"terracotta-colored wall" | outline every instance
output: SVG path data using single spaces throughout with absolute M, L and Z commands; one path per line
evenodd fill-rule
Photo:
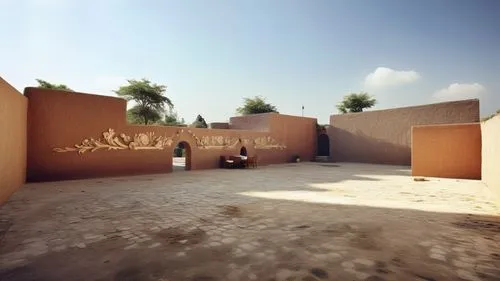
M 287 144 L 286 153 L 282 162 L 290 161 L 294 155 L 299 155 L 302 161 L 309 161 L 313 160 L 316 153 L 317 139 L 316 127 L 317 119 L 279 114 L 271 114 L 270 125 L 270 132 L 278 138 L 282 137 L 283 142 Z
M 219 168 L 219 157 L 239 154 L 241 146 L 245 145 L 248 155 L 258 155 L 260 164 L 281 163 L 287 160 L 290 148 L 308 155 L 315 149 L 310 142 L 311 137 L 300 133 L 289 133 L 289 128 L 297 127 L 304 133 L 308 124 L 316 123 L 315 119 L 303 118 L 298 119 L 277 115 L 272 117 L 287 130 L 274 132 L 267 130 L 263 131 L 189 128 L 158 126 L 142 126 L 126 124 L 125 112 L 126 108 L 126 101 L 118 98 L 33 88 L 27 88 L 24 93 L 30 99 L 28 117 L 28 164 L 27 175 L 28 181 L 41 181 L 111 176 L 172 172 L 172 152 L 177 142 L 186 141 L 191 147 L 191 170 L 215 168 Z M 141 133 L 153 132 L 157 136 L 173 137 L 175 143 L 162 150 L 101 150 L 80 155 L 75 152 L 54 152 L 52 148 L 63 148 L 79 144 L 85 139 L 92 138 L 99 139 L 109 128 L 114 129 L 116 133 L 131 136 Z M 237 143 L 234 147 L 208 149 L 197 146 L 195 137 L 201 138 L 203 136 L 214 136 L 231 137 L 244 140 L 260 137 L 272 137 L 280 144 L 285 144 L 287 148 L 255 149 L 253 145 Z M 244 124 L 251 124 L 251 121 L 238 118 Z M 303 140 L 290 140 L 291 135 Z
M 481 128 L 479 123 L 472 123 L 468 124 L 438 125 L 416 126 L 412 127 L 412 176 L 418 176 L 469 179 L 481 179 Z
M 0 128 L 2 135 L 0 138 L 0 204 L 6 201 L 8 197 L 23 185 L 25 181 L 26 163 L 26 134 L 27 112 L 28 100 L 19 92 L 0 77 Z
M 470 123 L 479 122 L 479 100 L 466 100 L 460 101 L 401 108 L 335 115 L 331 115 L 328 131 L 331 146 L 330 151 L 332 161 L 345 162 L 356 162 L 386 164 L 411 165 L 411 127 L 419 125 Z
M 500 115 L 498 115 L 487 121 L 481 123 L 482 137 L 482 179 L 492 191 L 495 195 L 498 203 L 500 203 Z
M 287 115 L 275 113 L 263 113 L 259 114 L 233 117 L 230 118 L 230 128 L 240 130 L 248 130 L 264 132 L 270 132 L 270 134 L 282 143 L 286 143 L 287 147 L 285 151 L 269 151 L 263 154 L 258 157 L 268 163 L 281 163 L 290 161 L 294 155 L 299 155 L 302 161 L 309 161 L 313 160 L 315 153 L 317 144 L 316 127 L 317 119 L 311 118 Z
M 209 124 L 209 128 L 214 129 L 229 129 L 229 123 L 225 122 L 213 122 Z
M 274 115 L 279 115 L 276 113 L 264 113 L 262 114 L 256 114 L 243 116 L 239 116 L 231 117 L 229 125 L 230 129 L 242 130 L 264 131 L 268 131 L 270 126 L 270 118 Z
M 51 150 L 55 147 L 63 147 L 81 143 L 84 138 L 99 138 L 104 130 L 112 128 L 119 132 L 126 126 L 126 100 L 102 96 L 77 94 L 69 92 L 34 88 L 25 88 L 25 96 L 29 98 L 28 115 L 28 158 L 27 181 L 59 179 L 65 173 L 67 179 L 80 178 L 93 175 L 102 176 L 120 171 L 127 171 L 120 163 L 134 160 L 137 156 L 131 151 L 124 151 L 120 153 L 113 153 L 113 157 L 107 157 L 103 158 L 101 153 L 86 153 L 83 157 L 73 153 L 55 153 Z M 147 163 L 143 163 L 139 169 L 154 165 L 153 161 Z M 132 169 L 127 170 L 132 173 Z

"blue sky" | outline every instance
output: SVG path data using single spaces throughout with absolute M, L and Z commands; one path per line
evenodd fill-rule
M 345 94 L 364 90 L 376 97 L 378 109 L 476 97 L 481 99 L 481 114 L 485 116 L 500 108 L 500 1 L 492 0 L 377 0 L 336 0 L 318 1 L 274 0 L 232 1 L 212 0 L 158 1 L 96 0 L 0 0 L 0 35 L 3 41 L 0 56 L 0 75 L 19 89 L 36 84 L 35 77 L 66 84 L 77 91 L 108 95 L 128 78 L 146 78 L 168 86 L 168 96 L 173 100 L 177 113 L 191 123 L 199 113 L 209 122 L 224 121 L 235 114 L 235 108 L 241 105 L 243 98 L 261 95 L 278 107 L 280 113 L 299 115 L 304 104 L 306 116 L 317 117 L 321 123 L 328 122 L 329 115 L 337 112 L 335 106 Z

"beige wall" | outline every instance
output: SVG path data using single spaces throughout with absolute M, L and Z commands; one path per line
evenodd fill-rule
M 469 123 L 479 122 L 479 100 L 466 100 L 460 101 L 401 108 L 335 115 L 330 116 L 330 126 L 328 130 L 331 145 L 330 152 L 332 160 L 340 162 L 356 162 L 386 164 L 411 165 L 411 127 L 417 125 L 444 124 Z
M 418 176 L 469 179 L 481 179 L 481 128 L 480 123 L 473 123 L 469 124 L 435 125 L 414 126 L 412 129 L 412 176 Z
M 6 201 L 10 195 L 20 188 L 25 181 L 26 161 L 26 126 L 28 101 L 25 97 L 0 77 L 0 127 L 2 134 L 0 138 L 0 204 Z
M 245 146 L 249 156 L 257 156 L 260 164 L 281 163 L 289 161 L 292 154 L 297 153 L 305 160 L 310 160 L 315 148 L 315 138 L 309 134 L 315 130 L 316 119 L 270 114 L 264 114 L 259 116 L 237 117 L 240 130 L 228 129 L 210 129 L 157 126 L 141 126 L 127 124 L 125 116 L 126 108 L 126 101 L 118 98 L 35 88 L 25 88 L 25 95 L 29 98 L 28 123 L 28 162 L 27 177 L 28 181 L 42 181 L 139 174 L 172 172 L 172 154 L 177 142 L 186 141 L 191 149 L 191 161 L 190 166 L 192 170 L 218 168 L 220 156 L 238 155 L 241 147 Z M 137 134 L 149 133 L 171 139 L 172 143 L 160 150 L 152 149 L 139 150 L 123 149 L 101 149 L 94 152 L 86 152 L 80 155 L 76 152 L 55 152 L 54 148 L 73 147 L 86 139 L 103 139 L 103 133 L 112 128 L 116 133 L 116 137 L 121 138 L 121 134 L 132 137 Z M 231 140 L 234 145 L 221 147 L 207 148 L 199 144 L 198 140 L 204 137 L 220 137 Z M 266 137 L 267 144 L 258 146 L 252 142 Z M 264 120 L 268 123 L 266 129 L 250 130 L 245 128 L 263 128 Z
M 481 123 L 482 137 L 482 179 L 488 186 L 496 196 L 498 202 L 500 203 L 500 115 L 499 115 L 487 121 Z

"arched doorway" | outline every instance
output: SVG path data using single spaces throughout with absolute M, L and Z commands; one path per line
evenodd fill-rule
M 243 156 L 249 156 L 247 154 L 247 150 L 244 146 L 242 147 L 241 147 L 240 151 L 240 155 Z
M 321 134 L 318 136 L 317 145 L 317 156 L 330 156 L 330 145 L 329 138 L 327 134 Z
M 191 149 L 190 144 L 184 141 L 180 141 L 174 148 L 172 158 L 173 156 L 172 163 L 172 170 L 173 172 L 180 171 L 186 171 L 191 170 Z

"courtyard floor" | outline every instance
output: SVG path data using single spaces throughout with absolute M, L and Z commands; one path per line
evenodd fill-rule
M 185 171 L 186 162 L 186 158 L 184 157 L 173 157 L 172 164 L 173 168 L 173 172 L 180 171 Z
M 171 280 L 207 281 L 224 280 L 301 281 L 328 280 L 492 280 L 500 280 L 500 209 L 494 204 L 487 188 L 479 181 L 431 178 L 426 181 L 414 181 L 407 167 L 354 164 L 301 163 L 269 166 L 243 170 L 208 170 L 171 174 L 27 184 L 0 208 L 0 280 L 86 280 Z

